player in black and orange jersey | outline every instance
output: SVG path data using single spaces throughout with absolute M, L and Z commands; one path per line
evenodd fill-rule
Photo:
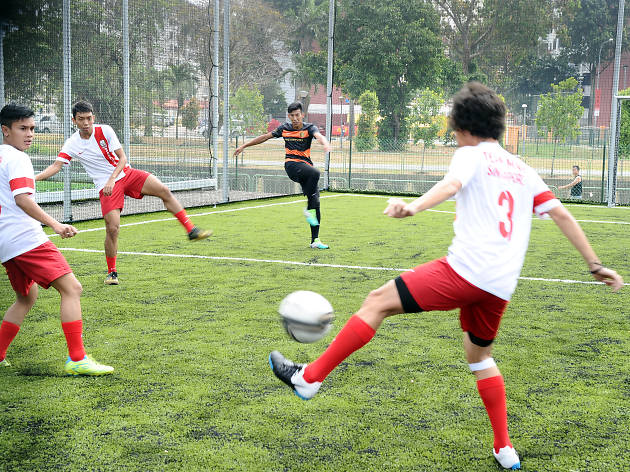
M 311 248 L 320 249 L 329 249 L 327 245 L 323 244 L 319 238 L 319 231 L 321 220 L 320 204 L 318 184 L 320 173 L 313 165 L 310 156 L 311 143 L 314 137 L 323 146 L 326 153 L 330 151 L 330 144 L 314 124 L 303 122 L 304 115 L 301 102 L 294 102 L 288 106 L 288 121 L 283 124 L 273 131 L 256 137 L 240 146 L 234 152 L 235 157 L 247 147 L 260 144 L 272 138 L 282 137 L 285 141 L 285 171 L 291 180 L 300 184 L 303 192 L 308 200 L 307 208 L 304 213 L 311 230 Z

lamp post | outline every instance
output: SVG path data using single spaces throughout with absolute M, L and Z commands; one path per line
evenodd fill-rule
M 524 148 L 525 137 L 526 131 L 526 114 L 527 104 L 522 104 L 523 115 L 522 122 L 522 147 L 521 152 L 523 152 Z
M 598 107 L 595 111 L 594 116 L 595 121 L 594 126 L 597 127 L 597 119 L 599 115 L 599 106 L 598 99 L 597 95 L 601 95 L 600 94 L 599 84 L 600 76 L 601 52 L 604 45 L 610 42 L 613 42 L 613 38 L 610 38 L 601 43 L 599 48 L 598 59 L 597 71 L 596 92 L 595 90 L 596 95 L 595 100 Z

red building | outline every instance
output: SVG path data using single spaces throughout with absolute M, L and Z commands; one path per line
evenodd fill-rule
M 598 127 L 609 127 L 610 123 L 611 104 L 612 96 L 614 69 L 614 60 L 609 63 L 601 64 L 599 72 L 599 95 L 597 85 L 598 84 L 597 71 L 593 79 L 593 85 L 595 88 L 595 95 L 593 124 Z M 618 90 L 623 90 L 630 87 L 630 52 L 624 52 L 621 56 L 619 75 L 619 81 Z M 599 104 L 599 116 L 595 116 L 597 112 Z

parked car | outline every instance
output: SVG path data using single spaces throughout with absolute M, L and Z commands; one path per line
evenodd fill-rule
M 50 114 L 40 115 L 35 118 L 35 131 L 42 133 L 63 133 L 63 123 L 58 119 L 56 115 Z

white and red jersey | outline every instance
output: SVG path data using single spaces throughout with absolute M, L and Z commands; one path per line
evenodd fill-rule
M 33 249 L 48 241 L 40 223 L 28 215 L 16 204 L 15 197 L 21 194 L 29 194 L 33 199 L 35 191 L 34 171 L 29 157 L 23 152 L 9 145 L 0 145 L 0 262 L 4 263 L 9 260 Z
M 113 129 L 107 125 L 98 125 L 94 124 L 93 133 L 88 139 L 82 139 L 78 130 L 67 140 L 58 155 L 57 160 L 69 165 L 71 159 L 76 159 L 81 163 L 85 170 L 92 179 L 98 192 L 102 189 L 118 164 L 119 158 L 114 152 L 122 147 Z M 122 179 L 125 175 L 124 169 L 117 177 L 116 181 Z
M 456 272 L 470 283 L 505 300 L 509 300 L 516 287 L 529 242 L 533 211 L 540 216 L 561 204 L 538 175 L 535 170 L 494 142 L 482 142 L 478 145 L 461 147 L 455 152 L 446 178 L 455 178 L 463 185 L 456 195 L 456 218 L 454 224 L 455 235 L 448 251 L 447 261 Z

